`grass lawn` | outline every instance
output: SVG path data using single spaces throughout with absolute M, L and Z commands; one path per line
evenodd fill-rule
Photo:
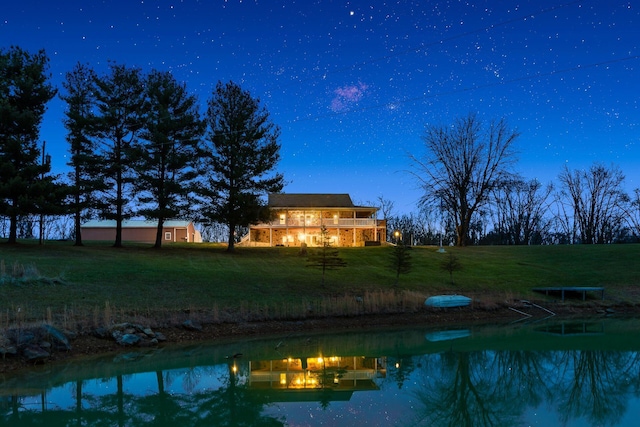
M 355 298 L 361 302 L 364 294 L 379 306 L 392 295 L 409 295 L 421 302 L 427 296 L 440 293 L 483 293 L 521 298 L 533 298 L 531 288 L 542 286 L 605 286 L 607 296 L 636 303 L 626 291 L 633 286 L 640 285 L 640 245 L 593 245 L 516 247 L 488 246 L 446 249 L 446 254 L 438 253 L 436 247 L 414 247 L 411 251 L 412 272 L 400 276 L 399 286 L 395 288 L 395 272 L 390 266 L 392 247 L 341 248 L 339 254 L 348 263 L 345 268 L 327 272 L 325 286 L 321 288 L 321 271 L 307 266 L 306 257 L 300 256 L 298 248 L 259 248 L 237 247 L 234 254 L 226 253 L 226 246 L 215 244 L 171 244 L 158 251 L 146 245 L 130 245 L 120 249 L 111 248 L 109 241 L 75 248 L 70 242 L 47 242 L 42 246 L 27 240 L 17 245 L 0 244 L 0 326 L 23 320 L 37 320 L 63 316 L 94 317 L 94 323 L 115 318 L 116 314 L 158 317 L 181 313 L 206 312 L 219 319 L 229 310 L 255 319 L 261 315 L 265 318 L 299 317 L 306 311 L 326 310 L 328 305 L 345 304 Z M 456 257 L 463 268 L 453 273 L 453 282 L 440 264 L 451 256 Z M 401 300 L 393 300 L 389 304 L 401 304 Z

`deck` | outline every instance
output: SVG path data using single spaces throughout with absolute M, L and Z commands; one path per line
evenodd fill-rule
M 560 292 L 562 301 L 564 301 L 566 293 L 582 293 L 582 301 L 586 300 L 586 292 L 600 292 L 602 301 L 604 298 L 604 287 L 586 287 L 564 286 L 558 286 L 556 287 L 541 287 L 533 288 L 533 291 L 540 292 L 544 292 L 547 296 L 551 292 Z

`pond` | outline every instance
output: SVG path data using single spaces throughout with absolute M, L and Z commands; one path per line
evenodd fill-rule
M 594 319 L 443 329 L 420 328 L 320 335 L 298 334 L 284 337 L 184 346 L 174 346 L 96 358 L 66 365 L 44 366 L 18 376 L 5 376 L 0 384 L 0 426 L 50 425 L 127 426 L 457 426 L 636 426 L 640 417 L 640 321 L 633 319 L 598 319 Z

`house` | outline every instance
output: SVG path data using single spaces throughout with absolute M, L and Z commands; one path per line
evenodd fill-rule
M 191 221 L 175 220 L 166 220 L 163 225 L 163 242 L 193 242 L 200 243 L 202 240 L 200 233 Z M 137 220 L 126 220 L 122 222 L 122 240 L 125 241 L 151 243 L 155 243 L 157 228 L 157 221 Z M 82 239 L 87 241 L 94 240 L 104 240 L 106 241 L 115 240 L 116 232 L 116 220 L 93 220 L 87 222 L 81 226 Z
M 261 246 L 301 246 L 304 242 L 309 246 L 318 246 L 323 244 L 321 234 L 321 226 L 325 226 L 333 245 L 342 247 L 354 246 L 377 245 L 386 238 L 386 221 L 377 219 L 378 207 L 355 206 L 348 194 L 270 194 L 268 200 L 268 206 L 271 212 L 272 221 L 251 226 L 248 235 L 243 239 L 242 244 Z

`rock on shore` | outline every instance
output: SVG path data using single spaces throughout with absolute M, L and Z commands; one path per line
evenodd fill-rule
M 41 363 L 49 359 L 54 352 L 70 352 L 72 348 L 71 342 L 77 335 L 70 331 L 64 331 L 49 324 L 20 328 L 13 328 L 5 331 L 0 337 L 0 354 L 4 359 L 8 356 L 20 357 L 29 362 L 36 363 Z M 92 331 L 93 336 L 109 340 L 113 340 L 121 346 L 131 346 L 146 347 L 156 345 L 160 342 L 166 341 L 166 337 L 161 332 L 155 332 L 150 328 L 130 323 L 123 323 L 113 325 L 107 328 L 97 328 Z

